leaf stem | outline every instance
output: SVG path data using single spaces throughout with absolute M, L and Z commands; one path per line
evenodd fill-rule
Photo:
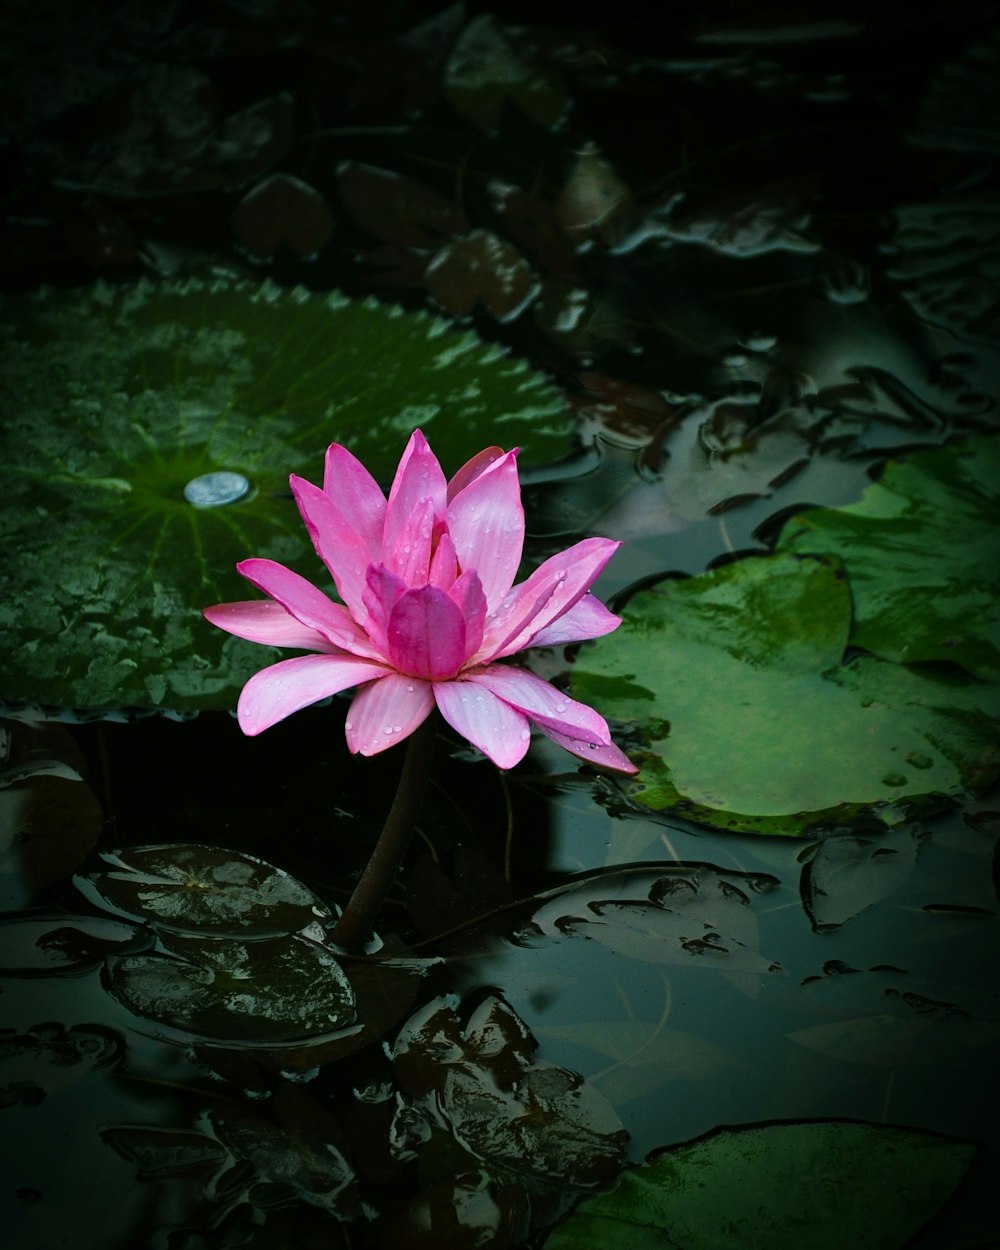
M 371 933 L 375 917 L 396 874 L 412 835 L 415 819 L 425 790 L 430 768 L 437 728 L 437 716 L 432 714 L 409 737 L 397 791 L 376 846 L 354 890 L 330 936 L 333 943 L 348 950 L 361 947 Z

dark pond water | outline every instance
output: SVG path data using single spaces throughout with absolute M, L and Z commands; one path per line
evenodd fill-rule
M 716 1246 L 913 1246 L 913 1250 L 972 1250 L 1000 1243 L 994 1181 L 1000 1164 L 996 733 L 964 775 L 985 783 L 906 808 L 889 796 L 804 824 L 798 837 L 729 832 L 677 804 L 655 809 L 543 739 L 506 775 L 444 728 L 403 869 L 378 924 L 381 947 L 323 965 L 236 946 L 251 913 L 259 943 L 306 929 L 317 941 L 345 901 L 376 839 L 399 776 L 399 749 L 374 759 L 352 757 L 340 701 L 300 712 L 253 740 L 225 712 L 98 717 L 12 703 L 4 721 L 0 780 L 0 1114 L 5 1155 L 2 1227 L 10 1250 L 60 1247 L 540 1247 L 580 1199 L 609 1185 L 626 1168 L 724 1128 L 827 1122 L 895 1127 L 888 1166 L 874 1136 L 861 1137 L 850 1164 L 762 1153 L 754 1182 L 781 1233 L 714 1231 L 688 1193 L 661 1224 L 673 1238 L 657 1244 L 712 1250 Z M 12 179 L 5 197 L 4 291 L 182 277 L 264 278 L 429 309 L 471 327 L 546 373 L 565 394 L 572 427 L 556 456 L 533 457 L 525 438 L 526 556 L 533 562 L 592 534 L 624 540 L 597 594 L 626 612 L 631 593 L 766 554 L 803 507 L 854 505 L 888 458 L 995 436 L 1000 375 L 1000 31 L 994 6 L 963 2 L 923 20 L 906 7 L 722 5 L 673 10 L 663 34 L 649 37 L 627 9 L 584 28 L 575 9 L 496 9 L 495 17 L 399 4 L 10 5 L 19 48 L 2 75 Z M 161 864 L 143 888 L 123 894 L 135 847 L 193 844 L 205 855 L 191 879 L 224 873 L 233 891 L 257 871 L 249 856 L 284 871 L 257 879 L 233 906 L 231 944 L 136 919 L 163 905 Z M 944 572 L 939 597 L 963 602 L 968 582 L 995 592 L 996 560 L 962 557 L 972 542 L 966 513 L 944 492 L 937 543 L 913 556 Z M 176 982 L 142 961 L 165 953 L 194 961 L 182 997 L 214 991 L 237 993 L 240 959 L 283 1005 L 221 1024 L 211 992 L 198 999 L 200 1028 L 180 1025 Z M 927 1163 L 898 1228 L 878 1210 L 904 1189 L 898 1158 L 937 1142 L 941 1169 Z M 727 713 L 712 731 L 713 749 L 736 764 L 751 748 Z M 530 658 L 540 676 L 564 682 L 583 660 L 548 648 Z M 462 415 L 445 414 L 432 434 L 443 460 L 462 436 Z M 288 901 L 282 920 L 259 920 L 264 895 Z M 775 770 L 809 749 L 778 739 Z M 619 741 L 646 750 L 636 726 L 623 723 Z M 986 497 L 980 528 L 998 520 L 996 496 Z M 815 769 L 850 771 L 833 749 Z M 994 640 L 988 609 L 969 631 Z

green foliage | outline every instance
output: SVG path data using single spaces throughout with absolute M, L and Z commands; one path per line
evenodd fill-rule
M 8 343 L 0 375 L 5 428 L 0 456 L 0 542 L 19 559 L 7 562 L 0 589 L 7 646 L 0 667 L 0 698 L 76 707 L 230 708 L 247 677 L 277 655 L 214 630 L 199 615 L 207 604 L 253 596 L 233 567 L 241 558 L 263 555 L 321 575 L 287 487 L 290 472 L 321 482 L 325 448 L 333 440 L 347 445 L 386 485 L 411 430 L 420 425 L 441 451 L 449 472 L 489 443 L 523 444 L 527 460 L 564 455 L 568 421 L 560 397 L 525 364 L 427 315 L 295 289 L 190 280 L 39 294 L 0 303 Z M 213 472 L 236 472 L 250 483 L 244 496 L 224 506 L 195 507 L 183 492 L 190 480 Z
M 632 597 L 618 631 L 582 652 L 573 676 L 573 695 L 632 726 L 643 747 L 631 755 L 643 767 L 633 791 L 638 802 L 657 810 L 670 809 L 715 827 L 771 834 L 802 834 L 819 824 L 840 823 L 875 812 L 889 824 L 914 803 L 987 783 L 996 773 L 1000 738 L 991 714 L 1000 710 L 1000 691 L 963 677 L 916 671 L 868 655 L 843 661 L 851 625 L 850 589 L 836 560 L 782 554 L 744 559 L 698 577 L 663 582 Z
M 624 1173 L 613 1190 L 584 1201 L 547 1239 L 544 1250 L 603 1250 L 611 1244 L 627 1245 L 630 1250 L 734 1250 L 766 1246 L 770 1250 L 838 1250 L 854 1244 L 872 1250 L 896 1250 L 904 1245 L 944 1202 L 971 1163 L 977 1149 L 974 1145 L 906 1129 L 840 1121 L 828 1121 L 721 1130 L 707 1138 L 663 1152 L 650 1162 Z
M 1000 680 L 1000 446 L 995 439 L 977 436 L 956 447 L 917 453 L 904 462 L 890 462 L 879 481 L 869 487 L 859 502 L 845 508 L 812 510 L 798 514 L 785 526 L 778 548 L 789 552 L 833 554 L 845 562 L 855 609 L 849 641 L 883 657 L 903 662 L 950 661 L 985 679 Z

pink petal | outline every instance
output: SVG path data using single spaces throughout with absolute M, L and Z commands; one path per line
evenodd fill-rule
M 604 718 L 592 708 L 570 698 L 542 679 L 527 671 L 510 665 L 492 665 L 466 674 L 467 681 L 484 687 L 527 716 L 531 721 L 568 737 L 601 746 L 611 743 L 610 731 Z
M 341 515 L 347 519 L 369 554 L 370 561 L 381 557 L 381 544 L 386 506 L 385 496 L 375 479 L 354 455 L 341 445 L 331 443 L 326 455 L 323 491 L 329 496 Z
M 305 626 L 320 633 L 336 646 L 363 657 L 381 659 L 366 634 L 342 605 L 336 604 L 304 578 L 282 565 L 268 559 L 250 558 L 237 564 L 238 571 L 260 590 L 274 599 Z
M 488 625 L 481 650 L 486 659 L 500 658 L 532 645 L 534 637 L 571 609 L 587 592 L 621 543 L 601 538 L 588 538 L 546 560 L 528 579 L 509 594 Z
M 416 430 L 412 435 L 400 461 L 388 498 L 382 542 L 382 557 L 385 561 L 396 548 L 409 517 L 421 501 L 427 499 L 432 503 L 435 519 L 444 519 L 447 499 L 447 486 L 441 467 L 420 430 Z
M 385 549 L 384 563 L 393 572 L 399 575 L 409 588 L 427 584 L 436 519 L 434 504 L 428 497 L 417 501 L 403 523 L 393 545 Z
M 290 485 L 301 515 L 316 551 L 330 572 L 342 599 L 359 624 L 364 625 L 363 591 L 368 564 L 379 555 L 372 556 L 367 537 L 359 532 L 329 495 L 304 479 L 291 475 Z
M 478 574 L 471 570 L 463 573 L 454 583 L 448 592 L 449 597 L 459 609 L 465 622 L 465 647 L 466 655 L 472 655 L 481 646 L 487 610 L 486 598 Z
M 316 630 L 302 624 L 280 604 L 271 600 L 254 600 L 221 604 L 203 609 L 203 616 L 211 623 L 238 637 L 266 645 L 297 648 L 310 651 L 327 652 L 334 649 L 329 640 Z
M 390 614 L 387 633 L 390 658 L 395 668 L 404 673 L 428 680 L 442 680 L 455 676 L 466 657 L 466 629 L 462 612 L 449 596 L 434 587 L 425 586 L 407 591 L 398 599 Z
M 635 775 L 640 771 L 619 748 L 612 743 L 604 745 L 595 745 L 563 735 L 539 723 L 542 733 L 571 753 L 581 758 L 587 763 L 595 766 L 630 775 Z
M 382 679 L 364 686 L 352 700 L 345 727 L 350 752 L 370 756 L 384 751 L 412 733 L 426 718 L 434 706 L 432 688 L 428 683 L 398 674 L 392 673 Z
M 370 638 L 381 656 L 388 656 L 388 629 L 392 610 L 407 588 L 405 582 L 382 563 L 370 565 L 367 572 L 363 601 L 368 615 L 366 629 Z
M 453 542 L 446 528 L 440 535 L 431 563 L 427 578 L 428 584 L 445 591 L 450 591 L 459 574 L 457 559 Z
M 550 625 L 533 635 L 532 646 L 554 646 L 590 640 L 610 633 L 620 624 L 620 618 L 610 611 L 592 593 L 588 592 Z
M 302 708 L 357 684 L 385 676 L 391 672 L 386 667 L 353 657 L 325 655 L 310 655 L 285 660 L 262 670 L 249 679 L 240 696 L 237 712 L 240 726 L 245 734 L 253 736 Z
M 433 689 L 435 701 L 446 721 L 459 733 L 502 769 L 512 768 L 523 758 L 531 741 L 527 718 L 523 714 L 482 686 L 465 681 L 434 683 Z
M 490 610 L 495 609 L 512 586 L 521 558 L 524 536 L 524 514 L 521 504 L 515 452 L 510 452 L 494 465 L 488 468 L 457 494 L 448 506 L 448 525 L 462 570 L 478 571 Z
M 447 497 L 449 502 L 462 490 L 494 463 L 502 458 L 504 453 L 501 447 L 491 446 L 476 454 L 460 468 L 448 482 Z

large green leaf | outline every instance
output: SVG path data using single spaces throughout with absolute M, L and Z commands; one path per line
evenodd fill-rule
M 835 554 L 846 563 L 855 609 L 850 642 L 882 656 L 904 662 L 950 660 L 983 677 L 1000 681 L 1000 441 L 982 435 L 956 447 L 917 453 L 904 462 L 889 462 L 879 482 L 870 486 L 857 504 L 837 509 L 816 509 L 796 515 L 784 528 L 778 547 L 789 552 Z
M 987 783 L 997 773 L 1000 734 L 989 713 L 1000 710 L 1000 690 L 959 676 L 952 681 L 863 655 L 843 663 L 851 617 L 850 592 L 836 561 L 780 555 L 744 559 L 696 578 L 661 583 L 632 597 L 619 630 L 582 652 L 573 675 L 573 694 L 621 721 L 632 721 L 646 751 L 631 752 L 643 769 L 632 790 L 637 800 L 655 810 L 671 809 L 715 827 L 773 834 L 800 834 L 819 824 L 840 823 L 874 811 L 890 824 L 913 802 Z
M 34 294 L 0 303 L 6 346 L 0 381 L 5 427 L 0 455 L 0 539 L 7 557 L 0 585 L 0 614 L 7 642 L 0 665 L 0 698 L 76 707 L 229 708 L 247 676 L 278 655 L 207 626 L 199 614 L 204 604 L 249 597 L 233 565 L 242 557 L 262 556 L 293 564 L 307 576 L 320 572 L 287 487 L 290 471 L 321 481 L 325 448 L 332 440 L 346 444 L 387 484 L 412 428 L 422 426 L 449 471 L 487 444 L 523 445 L 528 460 L 564 455 L 569 420 L 559 395 L 523 363 L 436 319 L 377 304 L 275 287 L 191 281 Z M 199 507 L 184 496 L 189 482 L 214 473 L 230 473 L 247 482 L 245 493 L 227 504 Z
M 584 1201 L 547 1239 L 544 1250 L 602 1250 L 616 1244 L 635 1250 L 744 1250 L 752 1246 L 773 1250 L 840 1250 L 851 1245 L 871 1250 L 897 1250 L 940 1208 L 973 1160 L 976 1145 L 906 1129 L 840 1121 L 828 1121 L 721 1130 L 708 1138 L 667 1151 L 648 1163 L 624 1173 L 614 1189 Z

